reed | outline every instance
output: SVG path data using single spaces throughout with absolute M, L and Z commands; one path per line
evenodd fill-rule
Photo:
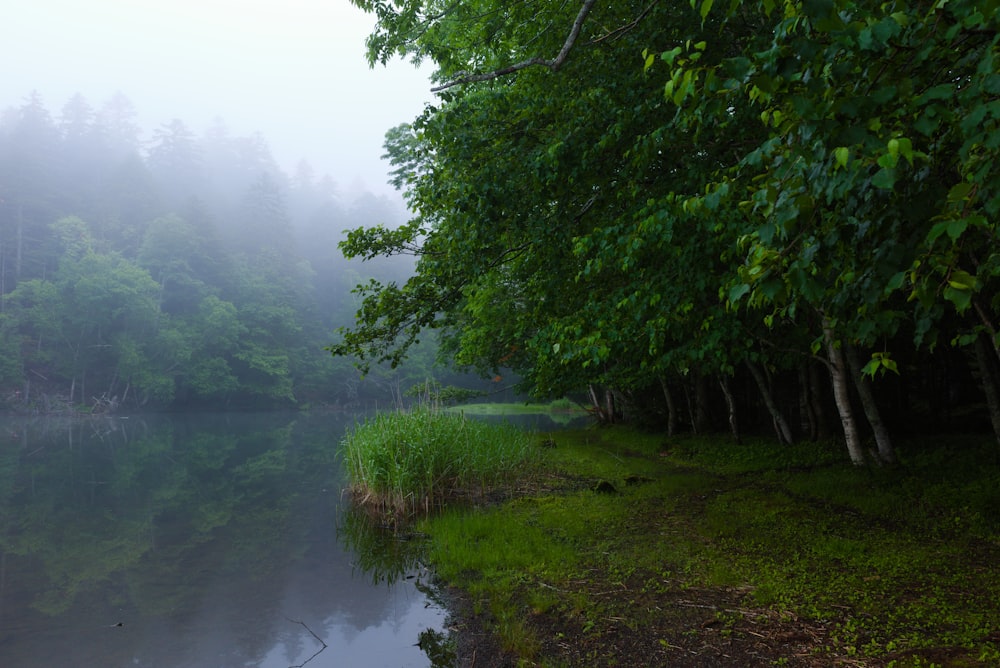
M 535 451 L 528 433 L 509 424 L 484 422 L 425 406 L 409 410 L 380 413 L 349 430 L 343 440 L 341 450 L 349 480 L 349 490 L 354 501 L 387 522 L 395 522 L 439 507 L 449 500 L 482 497 L 524 471 L 534 459 Z

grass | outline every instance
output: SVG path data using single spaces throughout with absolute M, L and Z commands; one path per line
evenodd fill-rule
M 377 414 L 345 434 L 341 450 L 349 479 L 349 489 L 356 502 L 390 523 L 440 506 L 446 501 L 462 496 L 481 496 L 524 471 L 537 451 L 524 431 L 505 424 L 489 424 L 427 407 L 419 407 L 411 410 Z
M 427 557 L 443 580 L 467 592 L 511 653 L 527 665 L 625 665 L 631 659 L 671 665 L 713 646 L 736 652 L 740 641 L 754 646 L 753 662 L 764 656 L 780 665 L 796 654 L 828 665 L 933 666 L 983 666 L 1000 664 L 1000 470 L 992 440 L 971 438 L 950 442 L 916 440 L 900 444 L 901 468 L 883 471 L 852 468 L 836 443 L 780 447 L 765 441 L 736 446 L 726 439 L 658 437 L 618 428 L 555 433 L 556 447 L 544 450 L 550 488 L 491 507 L 452 510 L 423 520 L 418 528 L 429 535 Z M 593 491 L 595 481 L 608 481 L 618 492 L 604 495 Z

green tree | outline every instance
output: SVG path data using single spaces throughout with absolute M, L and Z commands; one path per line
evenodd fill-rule
M 179 119 L 174 119 L 153 132 L 153 143 L 149 150 L 147 164 L 165 195 L 165 200 L 176 209 L 189 198 L 201 195 L 205 189 L 206 176 L 203 170 L 203 157 L 195 134 Z
M 877 459 L 891 463 L 895 456 L 872 386 L 880 371 L 899 369 L 889 345 L 911 350 L 951 341 L 972 344 L 985 332 L 997 353 L 996 303 L 997 123 L 997 3 L 951 2 L 931 6 L 834 0 L 796 4 L 694 1 L 684 4 L 606 3 L 505 5 L 488 0 L 460 3 L 355 1 L 379 19 L 367 45 L 373 64 L 399 54 L 435 61 L 440 103 L 387 135 L 387 150 L 415 217 L 401 228 L 373 227 L 352 231 L 342 249 L 351 258 L 414 253 L 420 258 L 413 279 L 362 285 L 358 324 L 342 329 L 332 352 L 398 364 L 426 326 L 444 330 L 444 344 L 460 362 L 486 371 L 508 362 L 524 372 L 528 388 L 543 395 L 598 382 L 624 394 L 659 383 L 666 391 L 677 379 L 717 377 L 736 431 L 731 378 L 748 372 L 782 439 L 791 437 L 764 370 L 793 370 L 814 355 L 828 366 L 852 461 L 866 461 L 849 386 L 853 384 L 878 444 Z
M 57 209 L 57 189 L 59 132 L 40 96 L 34 93 L 11 115 L 8 123 L 0 131 L 0 294 L 13 290 L 19 281 L 44 275 L 52 266 L 47 265 L 45 255 L 39 252 L 47 240 L 48 224 L 55 217 Z

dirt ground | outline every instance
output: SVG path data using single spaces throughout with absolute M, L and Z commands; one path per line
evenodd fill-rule
M 797 667 L 848 666 L 875 666 L 846 657 L 816 656 L 813 649 L 824 644 L 826 629 L 791 618 L 780 618 L 775 613 L 743 607 L 746 592 L 735 590 L 698 590 L 687 588 L 637 601 L 634 605 L 653 606 L 662 614 L 655 615 L 656 622 L 633 628 L 626 615 L 608 617 L 603 624 L 584 630 L 580 621 L 545 614 L 532 617 L 530 624 L 544 641 L 539 653 L 539 665 L 572 666 L 666 666 L 682 668 L 733 666 L 751 667 L 780 665 Z M 473 613 L 471 605 L 460 591 L 450 590 L 446 597 L 452 611 L 451 632 L 457 642 L 458 660 L 456 665 L 462 668 L 507 668 L 517 666 L 515 658 L 504 652 L 498 639 L 488 631 L 485 618 Z M 604 596 L 621 598 L 624 591 L 607 591 Z

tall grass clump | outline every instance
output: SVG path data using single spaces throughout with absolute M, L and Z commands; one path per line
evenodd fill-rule
M 378 414 L 349 430 L 342 442 L 342 452 L 349 480 L 349 490 L 356 503 L 374 512 L 386 521 L 396 521 L 440 506 L 448 500 L 485 495 L 525 471 L 533 459 L 535 451 L 528 433 L 511 425 L 487 423 L 426 407 L 419 407 L 411 410 Z

